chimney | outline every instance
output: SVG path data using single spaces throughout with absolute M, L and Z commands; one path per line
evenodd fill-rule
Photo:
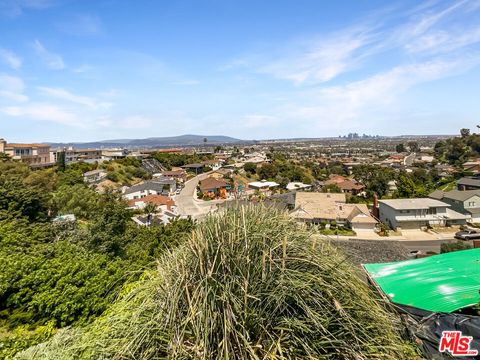
M 379 219 L 379 209 L 378 196 L 375 192 L 373 199 L 374 202 L 373 203 L 372 216 L 373 214 L 374 218 Z
M 5 152 L 5 148 L 7 143 L 3 138 L 0 138 L 0 153 L 4 153 Z

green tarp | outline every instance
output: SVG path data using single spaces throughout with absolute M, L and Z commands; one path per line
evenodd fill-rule
M 473 249 L 437 255 L 424 258 L 403 261 L 390 263 L 368 264 L 363 265 L 371 278 L 392 302 L 435 312 L 453 312 L 459 309 L 477 304 L 480 300 L 480 249 Z

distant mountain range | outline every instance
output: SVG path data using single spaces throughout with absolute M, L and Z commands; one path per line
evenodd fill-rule
M 155 137 L 143 139 L 120 139 L 106 140 L 94 142 L 78 143 L 48 143 L 53 147 L 65 147 L 72 146 L 78 148 L 100 148 L 104 147 L 137 148 L 148 147 L 146 148 L 163 147 L 188 146 L 196 146 L 205 144 L 204 139 L 207 139 L 206 145 L 214 145 L 240 143 L 247 143 L 252 142 L 238 139 L 226 136 L 218 135 L 187 135 L 168 137 Z

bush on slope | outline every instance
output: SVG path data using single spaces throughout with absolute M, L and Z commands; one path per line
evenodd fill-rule
M 402 340 L 398 334 L 395 322 L 356 274 L 357 269 L 349 263 L 341 253 L 330 245 L 312 238 L 312 233 L 291 221 L 285 214 L 260 207 L 247 207 L 227 211 L 210 217 L 193 232 L 188 243 L 161 258 L 157 270 L 148 274 L 131 289 L 125 289 L 125 295 L 102 317 L 82 330 L 67 330 L 61 332 L 48 342 L 29 349 L 18 356 L 18 359 L 322 359 L 409 359 L 416 357 L 413 348 Z

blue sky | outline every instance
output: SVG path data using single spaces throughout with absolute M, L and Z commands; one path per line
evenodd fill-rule
M 0 0 L 0 136 L 10 141 L 86 141 L 116 138 L 138 138 L 186 134 L 221 134 L 246 139 L 335 136 L 351 132 L 386 135 L 407 134 L 454 134 L 462 127 L 473 127 L 480 122 L 480 1 L 386 1 L 243 0 Z

